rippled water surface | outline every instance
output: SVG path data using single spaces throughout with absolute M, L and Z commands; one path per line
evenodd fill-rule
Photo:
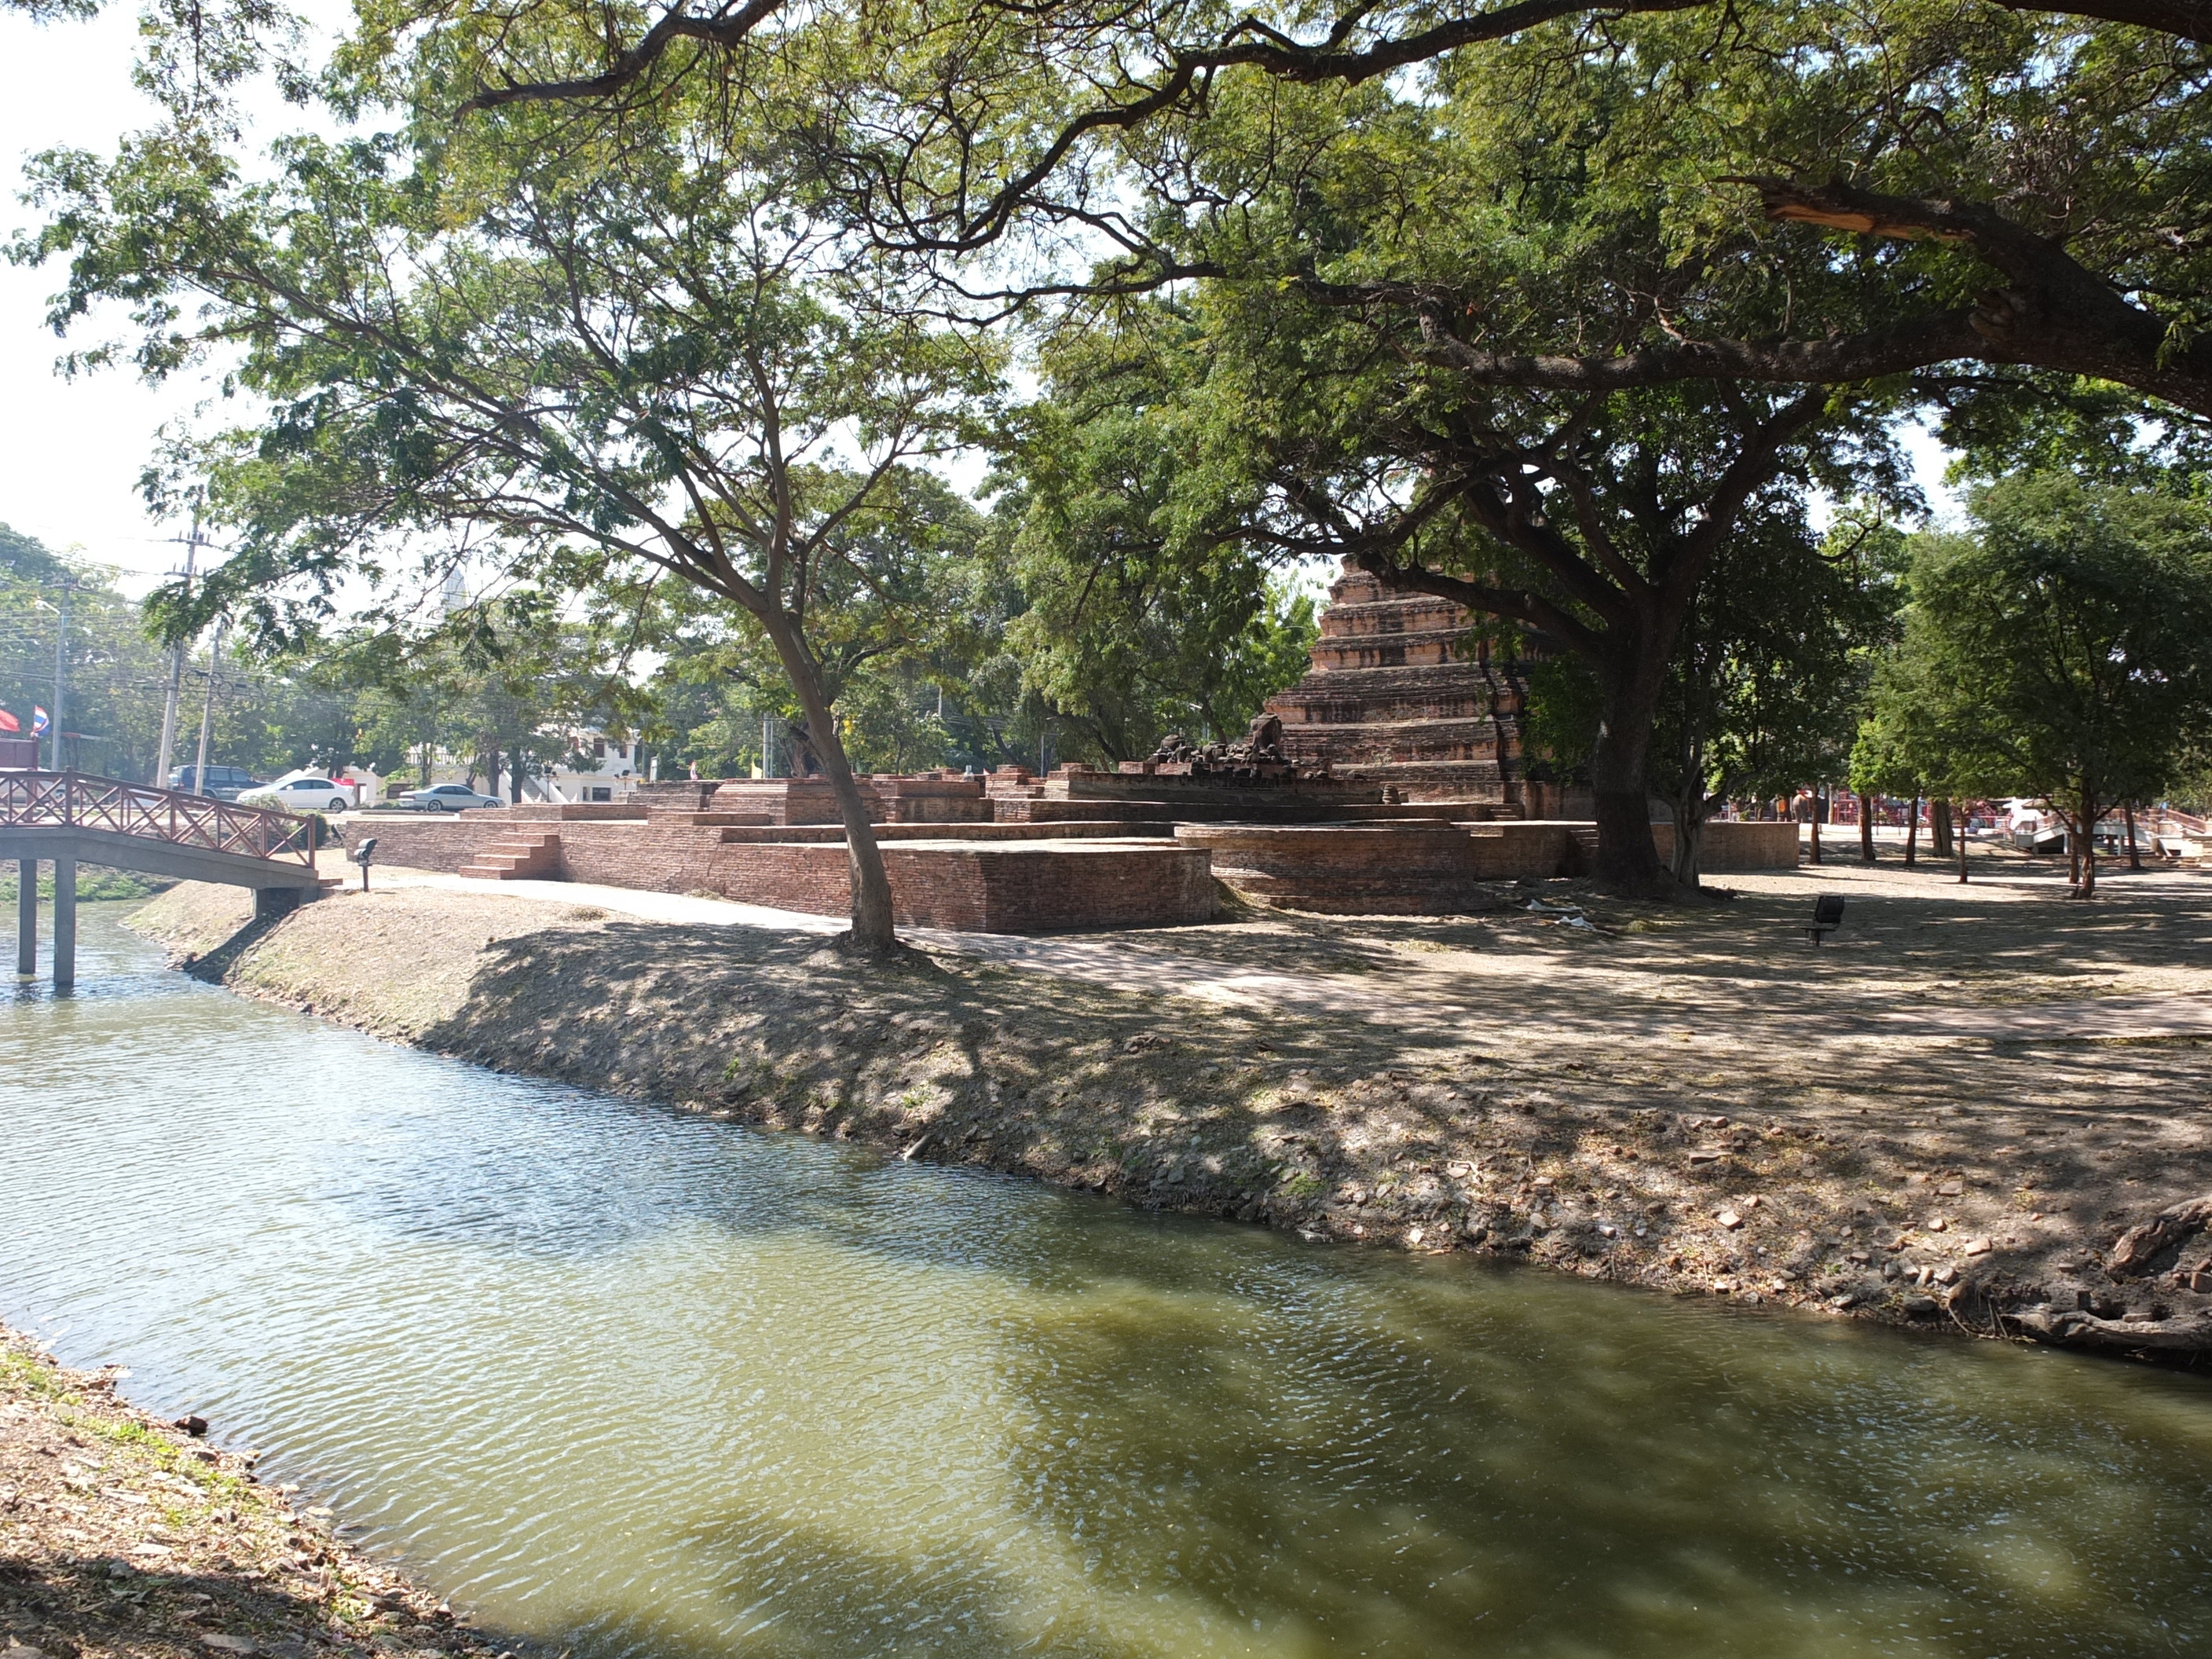
M 2212 1388 L 2201 1380 L 2062 1356 L 1746 1315 L 1530 1273 L 1299 1245 L 1256 1230 L 1159 1218 L 1013 1181 L 890 1162 L 430 1059 L 183 981 L 99 906 L 87 912 L 77 994 L 0 1001 L 0 1315 L 54 1336 L 65 1359 L 128 1364 L 143 1403 L 201 1412 L 485 1620 L 586 1655 L 1586 1656 L 2152 1655 L 2212 1651 Z

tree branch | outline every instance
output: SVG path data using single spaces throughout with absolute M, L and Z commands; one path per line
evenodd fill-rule
M 2062 15 L 2131 25 L 2204 44 L 2212 44 L 2212 0 L 2089 0 L 2057 7 L 2036 4 L 2033 0 L 1992 0 L 1995 3 L 2014 11 L 2053 11 Z
M 743 44 L 760 25 L 781 11 L 785 0 L 750 0 L 734 13 L 720 12 L 708 17 L 692 17 L 680 7 L 664 14 L 635 46 L 621 53 L 607 69 L 597 76 L 545 82 L 508 82 L 501 87 L 483 88 L 456 109 L 456 118 L 516 102 L 590 100 L 620 91 L 642 76 L 678 39 L 689 39 L 726 48 Z

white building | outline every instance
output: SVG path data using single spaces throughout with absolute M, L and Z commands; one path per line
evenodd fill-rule
M 657 775 L 657 766 L 634 739 L 590 727 L 572 734 L 570 754 L 541 779 L 532 778 L 526 787 L 526 797 L 568 803 L 605 803 L 624 801 L 640 783 Z

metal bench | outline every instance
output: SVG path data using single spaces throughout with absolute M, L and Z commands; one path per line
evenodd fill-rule
M 1805 930 L 1816 948 L 1826 936 L 1839 928 L 1845 908 L 1845 897 L 1838 895 L 1821 895 L 1817 897 L 1813 919 Z

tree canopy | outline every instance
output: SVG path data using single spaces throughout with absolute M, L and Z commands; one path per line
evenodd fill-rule
M 2212 517 L 2202 501 L 2085 483 L 2063 474 L 2028 474 L 1985 487 L 1975 494 L 1969 533 L 1924 535 L 1915 545 L 1904 641 L 1879 692 L 1875 736 L 1896 765 L 1948 793 L 2019 793 L 2045 797 L 2063 814 L 2087 861 L 2080 891 L 2094 892 L 2094 832 L 2101 817 L 2118 805 L 2150 799 L 2174 778 L 2212 717 Z

